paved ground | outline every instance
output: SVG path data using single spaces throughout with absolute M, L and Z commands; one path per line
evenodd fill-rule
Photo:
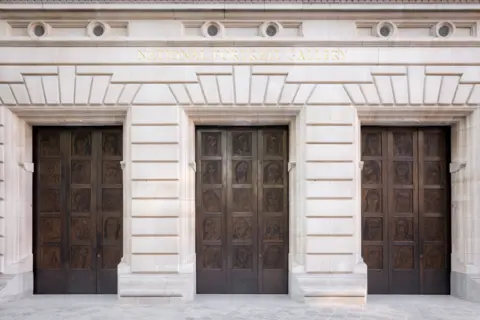
M 118 303 L 115 296 L 93 296 L 36 296 L 13 302 L 0 304 L 0 319 L 43 320 L 67 319 L 84 320 L 130 319 L 139 320 L 269 320 L 328 320 L 351 319 L 380 320 L 384 319 L 401 320 L 405 319 L 452 320 L 480 320 L 480 304 L 471 303 L 448 296 L 369 296 L 369 301 L 366 306 L 348 307 L 337 307 L 331 306 L 313 307 L 293 302 L 284 296 L 198 296 L 196 302 L 184 305 L 148 304 L 137 305 Z

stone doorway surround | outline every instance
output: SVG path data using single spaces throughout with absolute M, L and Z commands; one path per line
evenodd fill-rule
M 296 300 L 366 302 L 366 267 L 361 258 L 360 171 L 360 129 L 362 124 L 395 125 L 452 125 L 452 294 L 473 300 L 478 298 L 480 269 L 480 220 L 475 215 L 480 205 L 478 198 L 480 172 L 474 170 L 480 158 L 478 143 L 480 116 L 477 107 L 480 102 L 480 77 L 476 65 L 449 66 L 451 49 L 435 48 L 437 65 L 430 65 L 411 49 L 385 48 L 384 56 L 398 57 L 402 53 L 402 65 L 375 64 L 366 57 L 364 62 L 347 62 L 343 65 L 301 65 L 286 61 L 283 65 L 234 63 L 190 65 L 107 64 L 110 52 L 137 53 L 131 48 L 82 48 L 82 55 L 78 55 L 69 48 L 56 48 L 63 53 L 58 65 L 50 63 L 47 55 L 29 56 L 29 63 L 19 62 L 30 51 L 43 48 L 5 48 L 0 54 L 6 66 L 0 66 L 2 76 L 0 117 L 3 158 L 0 164 L 3 174 L 1 181 L 0 233 L 4 243 L 0 248 L 0 273 L 11 278 L 0 294 L 11 296 L 31 293 L 32 280 L 31 229 L 32 152 L 31 126 L 44 124 L 75 125 L 124 124 L 124 256 L 119 268 L 119 297 L 160 297 L 188 301 L 195 298 L 195 218 L 194 180 L 195 172 L 194 141 L 195 125 L 289 125 L 290 147 L 290 224 L 289 295 Z

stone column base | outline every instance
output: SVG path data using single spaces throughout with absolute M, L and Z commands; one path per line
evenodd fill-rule
M 11 275 L 5 274 L 0 274 L 0 303 L 14 300 L 22 298 L 33 294 L 33 272 L 27 272 L 23 273 Z
M 367 296 L 367 278 L 366 274 L 353 274 L 290 274 L 290 285 L 289 289 L 290 295 L 293 300 L 304 302 L 311 304 L 365 304 Z
M 195 274 L 188 273 L 182 274 L 149 274 L 133 273 L 129 272 L 129 268 L 124 266 L 119 266 L 118 279 L 118 294 L 119 300 L 136 302 L 146 301 L 167 302 L 165 303 L 175 302 L 184 302 L 193 301 L 195 294 L 195 282 L 196 284 Z
M 475 302 L 480 302 L 480 274 L 470 274 L 452 271 L 451 274 L 451 295 L 456 297 Z

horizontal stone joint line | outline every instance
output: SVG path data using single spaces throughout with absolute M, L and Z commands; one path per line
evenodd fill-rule
M 311 219 L 326 219 L 324 220 L 333 219 L 346 219 L 346 218 L 350 219 L 354 217 L 354 215 L 325 215 L 321 214 L 323 215 L 305 215 L 306 218 Z
M 355 161 L 349 160 L 306 160 L 305 163 L 352 163 Z
M 174 126 L 180 126 L 176 123 L 172 123 L 170 122 L 168 123 L 136 123 L 132 121 L 131 127 L 157 127 Z
M 177 256 L 180 254 L 178 253 L 142 253 L 132 252 L 132 255 L 139 256 L 171 256 Z
M 315 182 L 318 181 L 322 181 L 331 182 L 329 181 L 336 182 L 350 182 L 354 180 L 354 178 L 307 178 L 304 180 L 309 181 Z
M 162 200 L 179 200 L 179 197 L 132 197 L 132 200 L 157 200 L 155 199 Z
M 304 199 L 311 200 L 351 200 L 354 198 L 352 197 L 320 197 L 316 196 L 318 197 L 307 197 Z
M 166 163 L 164 164 L 173 163 L 179 163 L 179 161 L 177 160 L 132 160 L 131 163 L 161 163 L 159 164 Z
M 351 145 L 354 143 L 352 142 L 320 142 L 316 142 L 308 141 L 304 144 L 311 145 Z
M 320 253 L 321 252 L 313 253 L 308 253 L 307 251 L 306 255 L 317 256 L 351 256 L 355 254 L 354 252 L 348 253 L 328 253 L 324 252 Z
M 349 122 L 339 123 L 308 123 L 307 121 L 306 126 L 311 127 L 349 127 L 353 126 L 353 123 Z
M 328 234 L 324 234 L 316 233 L 318 234 L 311 233 L 307 233 L 308 238 L 309 237 L 316 238 L 320 238 L 322 237 L 327 238 L 344 237 L 353 237 L 354 235 L 354 233 L 346 234 L 331 234 L 333 233 Z
M 176 142 L 156 142 L 138 141 L 134 141 L 136 142 L 131 142 L 132 145 L 177 145 L 180 143 Z

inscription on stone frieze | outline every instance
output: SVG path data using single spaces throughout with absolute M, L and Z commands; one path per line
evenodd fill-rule
M 146 62 L 159 61 L 198 61 L 226 61 L 249 62 L 301 61 L 306 62 L 337 62 L 344 61 L 346 56 L 344 50 L 336 48 L 307 48 L 284 50 L 273 48 L 231 48 L 207 49 L 201 48 L 179 49 L 161 48 L 163 49 L 152 49 L 138 50 L 137 55 L 137 60 Z

